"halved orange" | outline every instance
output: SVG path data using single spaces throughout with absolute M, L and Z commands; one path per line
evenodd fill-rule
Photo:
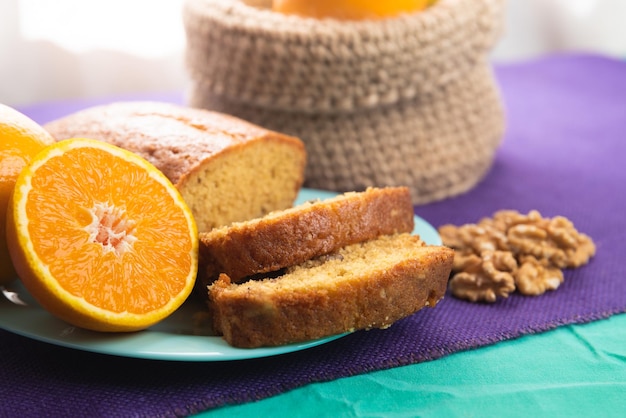
M 14 266 L 25 287 L 40 304 L 52 314 L 75 326 L 98 331 L 133 331 L 146 328 L 160 321 L 176 310 L 186 299 L 193 288 L 197 272 L 198 248 L 198 233 L 192 214 L 177 190 L 166 177 L 151 164 L 137 155 L 104 142 L 87 139 L 68 139 L 47 147 L 35 157 L 17 178 L 7 217 L 7 240 Z
M 5 229 L 6 221 L 6 213 L 9 199 L 12 193 L 16 179 L 23 168 L 30 162 L 31 158 L 46 146 L 55 142 L 54 138 L 40 125 L 22 113 L 8 106 L 0 104 L 0 284 L 5 284 L 13 280 L 17 277 L 10 258 L 7 246 Z

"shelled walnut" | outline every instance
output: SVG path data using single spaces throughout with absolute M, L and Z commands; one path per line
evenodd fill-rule
M 563 217 L 559 216 L 548 220 L 548 222 L 518 224 L 511 227 L 507 232 L 510 248 L 518 254 L 530 254 L 539 259 L 547 260 L 551 264 L 559 268 L 573 268 L 586 264 L 591 256 L 595 255 L 595 246 L 590 237 L 577 231 L 571 221 Z
M 564 280 L 563 272 L 558 268 L 541 261 L 531 255 L 520 256 L 520 262 L 519 267 L 514 273 L 515 284 L 520 293 L 527 295 L 539 295 L 548 290 L 556 290 Z
M 586 264 L 595 253 L 595 245 L 590 237 L 577 231 L 572 222 L 564 217 L 543 218 L 539 212 L 534 210 L 525 215 L 513 210 L 502 210 L 497 212 L 490 218 L 483 218 L 477 224 L 453 225 L 443 225 L 439 229 L 443 244 L 455 249 L 455 260 L 449 285 L 450 290 L 455 297 L 472 301 L 494 302 L 499 298 L 505 298 L 516 290 L 525 295 L 541 295 L 547 291 L 556 289 L 563 281 L 563 268 L 574 268 Z
M 506 297 L 516 289 L 513 273 L 517 270 L 517 262 L 510 252 L 486 250 L 479 256 L 473 253 L 459 256 L 455 255 L 455 265 L 458 269 L 458 273 L 453 276 L 449 284 L 456 296 L 474 302 L 480 301 L 495 302 L 498 297 Z

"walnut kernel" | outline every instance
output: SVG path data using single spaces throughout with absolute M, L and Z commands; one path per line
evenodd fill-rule
M 520 266 L 513 274 L 517 288 L 523 295 L 540 295 L 544 293 L 548 290 L 556 290 L 564 280 L 563 273 L 558 267 L 554 267 L 531 256 L 523 256 L 520 261 Z
M 453 275 L 449 283 L 450 289 L 454 296 L 474 302 L 480 301 L 491 302 L 495 302 L 498 297 L 506 297 L 515 290 L 515 283 L 513 273 L 517 268 L 517 263 L 510 252 L 486 250 L 482 252 L 480 257 L 474 255 L 470 255 L 464 258 L 466 262 L 465 269 Z

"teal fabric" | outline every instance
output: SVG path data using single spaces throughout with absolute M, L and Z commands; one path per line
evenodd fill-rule
M 202 418 L 231 417 L 318 417 L 322 416 L 345 417 L 539 417 L 626 417 L 626 313 L 588 324 L 564 326 L 552 331 L 524 337 L 469 351 L 461 352 L 433 361 L 345 378 L 325 383 L 312 384 L 257 402 L 221 408 L 197 416 Z

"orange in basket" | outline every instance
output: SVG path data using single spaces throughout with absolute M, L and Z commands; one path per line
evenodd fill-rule
M 0 104 L 0 284 L 6 284 L 17 277 L 10 258 L 7 246 L 5 229 L 6 221 L 6 212 L 9 199 L 13 191 L 16 179 L 21 171 L 30 161 L 32 157 L 47 145 L 54 143 L 52 136 L 38 124 L 20 112 L 8 106 Z
M 29 292 L 49 312 L 73 325 L 98 331 L 132 331 L 146 328 L 169 315 L 183 303 L 192 290 L 197 273 L 198 239 L 196 225 L 189 209 L 176 189 L 162 173 L 141 157 L 112 145 L 89 139 L 69 139 L 50 146 L 37 155 L 18 177 L 7 215 L 7 240 L 16 271 Z
M 424 9 L 437 0 L 391 0 L 385 1 L 367 0 L 273 0 L 273 10 L 279 12 L 287 14 L 294 14 L 317 18 L 332 18 L 350 20 L 377 19 L 396 16 L 402 13 L 413 13 Z

